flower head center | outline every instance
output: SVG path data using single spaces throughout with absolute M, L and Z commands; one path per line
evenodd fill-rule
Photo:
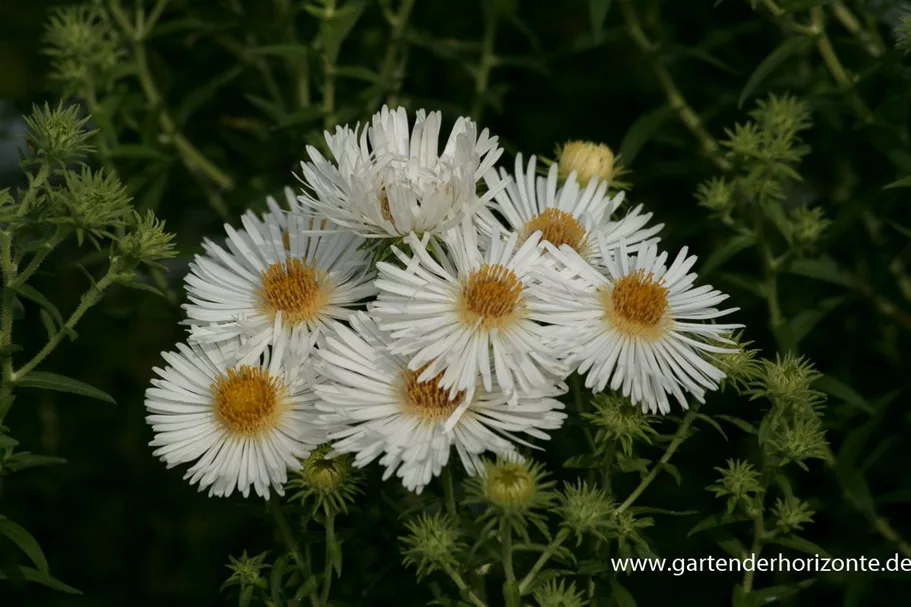
M 308 264 L 298 258 L 292 258 L 283 263 L 278 262 L 271 265 L 262 273 L 260 291 L 263 309 L 272 316 L 279 312 L 283 314 L 283 320 L 294 325 L 311 321 L 320 315 L 331 300 L 332 285 L 328 275 L 316 269 L 313 264 Z
M 459 305 L 459 311 L 465 324 L 473 324 L 480 320 L 481 326 L 487 329 L 504 327 L 516 319 L 520 313 L 523 285 L 513 271 L 501 265 L 486 264 L 473 271 L 463 285 Z
M 449 398 L 449 390 L 440 387 L 439 383 L 442 377 L 442 373 L 427 381 L 421 382 L 417 380 L 426 367 L 414 371 L 408 370 L 403 370 L 403 395 L 406 407 L 411 412 L 424 420 L 441 422 L 446 420 L 456 409 L 463 399 L 464 391 L 460 392 L 453 398 Z
M 530 235 L 538 231 L 542 231 L 542 240 L 548 241 L 556 247 L 566 244 L 581 254 L 585 248 L 587 237 L 587 231 L 578 220 L 569 213 L 555 208 L 546 208 L 543 212 L 535 216 L 525 224 L 523 231 L 526 235 Z
M 602 295 L 608 321 L 619 331 L 636 336 L 654 337 L 661 333 L 662 323 L 665 319 L 668 308 L 668 289 L 654 278 L 652 273 L 646 274 L 644 270 L 640 269 L 619 279 L 612 288 L 603 290 Z
M 260 367 L 242 365 L 237 368 L 228 369 L 224 375 L 220 375 L 211 387 L 213 394 L 216 414 L 228 429 L 238 434 L 253 435 L 275 427 L 282 407 L 285 388 L 283 381 L 279 378 L 271 376 L 268 372 Z

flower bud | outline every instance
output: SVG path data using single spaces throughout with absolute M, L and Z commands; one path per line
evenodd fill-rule
M 604 534 L 611 526 L 615 505 L 604 490 L 597 488 L 591 488 L 585 483 L 581 481 L 577 484 L 566 483 L 560 498 L 561 502 L 557 510 L 563 519 L 563 525 L 575 533 L 580 544 L 586 533 L 605 540 Z
M 814 512 L 807 503 L 793 496 L 789 496 L 783 500 L 778 498 L 772 512 L 775 517 L 779 528 L 786 533 L 803 530 L 803 524 L 812 523 Z
M 811 208 L 799 208 L 792 212 L 791 216 L 793 240 L 799 245 L 807 247 L 811 247 L 819 242 L 831 222 L 825 218 L 823 209 L 819 207 Z
M 419 579 L 439 569 L 446 569 L 456 566 L 459 556 L 465 549 L 464 543 L 460 541 L 461 533 L 451 518 L 438 512 L 432 515 L 424 514 L 406 524 L 409 534 L 400 538 L 405 566 L 413 565 L 417 567 Z
M 564 180 L 568 179 L 571 173 L 575 172 L 577 180 L 584 188 L 593 177 L 609 183 L 614 174 L 614 154 L 607 145 L 583 141 L 569 141 L 562 147 L 559 157 L 559 177 Z
M 252 587 L 266 588 L 267 584 L 261 573 L 262 570 L 270 567 L 264 561 L 267 555 L 265 552 L 253 557 L 249 557 L 245 550 L 240 558 L 229 557 L 229 564 L 226 566 L 232 571 L 231 575 L 222 587 L 223 588 L 234 585 L 239 585 L 243 588 Z
M 700 184 L 697 189 L 696 196 L 699 205 L 709 210 L 713 215 L 724 218 L 729 217 L 735 207 L 734 188 L 733 183 L 722 177 L 714 177 Z
M 721 387 L 731 386 L 740 394 L 747 390 L 751 382 L 756 379 L 761 370 L 761 365 L 756 359 L 759 350 L 747 348 L 754 342 L 742 342 L 742 332 L 732 335 L 730 339 L 736 343 L 737 351 L 718 354 L 717 358 L 721 364 L 721 369 L 725 371 L 726 375 L 722 380 Z
M 33 155 L 39 158 L 44 158 L 65 165 L 78 159 L 94 149 L 87 141 L 96 131 L 85 129 L 90 117 L 79 118 L 79 106 L 73 105 L 65 108 L 61 101 L 54 110 L 46 103 L 43 108 L 34 105 L 30 115 L 25 117 L 26 129 L 26 140 Z
M 762 360 L 757 378 L 750 383 L 750 392 L 754 398 L 762 396 L 785 408 L 799 408 L 811 410 L 826 399 L 824 394 L 811 388 L 814 381 L 821 377 L 810 362 L 804 358 L 789 353 L 782 357 L 776 353 L 776 361 Z
M 360 486 L 362 479 L 360 472 L 351 465 L 352 457 L 348 454 L 341 454 L 331 457 L 332 445 L 327 442 L 314 450 L 302 463 L 297 475 L 289 481 L 289 488 L 299 490 L 289 498 L 304 503 L 313 500 L 315 509 L 323 509 L 334 513 L 347 511 L 347 505 L 352 502 L 361 491 Z
M 65 173 L 66 189 L 58 192 L 54 199 L 58 204 L 54 211 L 58 216 L 56 222 L 71 224 L 77 231 L 77 236 L 81 239 L 84 232 L 95 238 L 114 238 L 114 229 L 126 226 L 131 218 L 132 208 L 130 203 L 131 198 L 123 185 L 115 174 L 102 170 L 93 172 L 87 167 L 83 167 L 81 172 L 69 172 Z
M 582 591 L 577 592 L 574 583 L 570 582 L 567 584 L 566 580 L 562 579 L 558 580 L 554 579 L 550 579 L 533 592 L 533 597 L 539 607 L 584 607 L 588 603 L 584 600 Z
M 132 229 L 127 235 L 120 239 L 119 246 L 121 253 L 133 263 L 142 263 L 154 266 L 159 260 L 175 257 L 176 253 L 173 242 L 174 235 L 165 231 L 165 225 L 163 221 L 157 219 L 152 211 L 148 211 L 144 217 L 134 212 Z
M 628 399 L 616 394 L 601 393 L 595 396 L 592 402 L 596 411 L 592 413 L 584 413 L 583 417 L 589 421 L 597 428 L 595 440 L 599 450 L 603 450 L 607 445 L 616 441 L 626 455 L 631 455 L 634 442 L 640 441 L 646 444 L 651 444 L 652 438 L 658 434 L 650 425 L 657 417 L 642 412 L 641 408 L 631 405 Z
M 474 502 L 486 503 L 490 508 L 502 515 L 520 515 L 534 509 L 544 509 L 551 505 L 555 496 L 551 489 L 554 485 L 554 481 L 545 481 L 545 473 L 541 464 L 528 462 L 514 456 L 498 458 L 495 462 L 486 461 L 484 474 L 469 481 L 469 489 Z
M 718 467 L 714 469 L 722 474 L 721 478 L 713 485 L 706 488 L 714 493 L 717 498 L 728 497 L 727 508 L 728 515 L 733 513 L 738 504 L 742 504 L 748 508 L 751 506 L 754 497 L 762 491 L 759 481 L 760 475 L 750 463 L 739 460 L 728 459 L 728 469 Z
M 44 37 L 47 47 L 44 52 L 50 57 L 52 78 L 63 81 L 70 92 L 80 93 L 87 84 L 97 90 L 106 88 L 126 55 L 119 32 L 112 26 L 106 13 L 98 7 L 81 5 L 63 7 L 55 10 L 48 21 Z
M 824 428 L 820 419 L 816 413 L 811 411 L 803 411 L 781 416 L 781 422 L 776 425 L 769 440 L 769 452 L 782 459 L 782 465 L 790 462 L 794 462 L 804 469 L 808 469 L 803 460 L 812 459 L 827 459 L 829 451 Z

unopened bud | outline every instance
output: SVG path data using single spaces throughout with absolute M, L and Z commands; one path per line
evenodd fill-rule
M 577 181 L 583 186 L 587 185 L 592 178 L 597 178 L 608 183 L 614 175 L 614 154 L 607 145 L 583 141 L 569 141 L 562 148 L 559 159 L 559 175 L 563 180 L 567 179 L 571 173 L 575 172 Z

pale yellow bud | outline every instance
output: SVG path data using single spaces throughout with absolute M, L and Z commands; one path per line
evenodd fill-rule
M 607 145 L 584 141 L 569 141 L 562 148 L 559 160 L 559 176 L 565 180 L 574 170 L 580 185 L 587 185 L 592 178 L 596 177 L 604 181 L 609 181 L 613 175 L 614 169 L 614 154 Z

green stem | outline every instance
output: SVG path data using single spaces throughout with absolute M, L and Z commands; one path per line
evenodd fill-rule
M 63 227 L 58 225 L 54 234 L 49 240 L 45 241 L 35 253 L 28 264 L 16 277 L 10 284 L 13 288 L 25 284 L 37 270 L 51 251 L 55 248 L 66 238 L 67 232 Z
M 844 28 L 861 42 L 865 47 L 868 53 L 874 57 L 879 57 L 883 55 L 885 51 L 881 40 L 877 39 L 864 29 L 860 22 L 841 0 L 833 0 L 830 5 L 834 15 Z
M 328 605 L 328 601 L 330 593 L 333 568 L 332 548 L 335 544 L 334 515 L 327 510 L 325 526 L 326 534 L 325 569 L 324 574 L 323 585 L 319 604 L 324 607 Z
M 323 99 L 324 129 L 328 131 L 334 127 L 336 122 L 335 111 L 335 58 L 330 58 L 328 54 L 324 52 L 323 57 L 324 78 Z M 327 0 L 325 6 L 326 19 L 332 19 L 335 9 L 335 0 Z
M 443 564 L 442 567 L 443 571 L 450 577 L 459 589 L 476 607 L 487 607 L 487 604 L 471 591 L 469 587 L 458 573 L 448 564 Z
M 158 22 L 169 0 L 158 0 L 156 4 L 145 21 L 141 30 L 141 36 L 144 40 L 148 35 Z
M 731 164 L 725 159 L 718 155 L 719 145 L 705 127 L 699 117 L 683 96 L 665 65 L 660 60 L 657 54 L 655 45 L 649 40 L 642 27 L 638 16 L 630 0 L 621 0 L 620 5 L 626 24 L 626 29 L 629 35 L 648 61 L 652 71 L 664 91 L 670 105 L 677 113 L 680 120 L 697 140 L 704 154 L 714 162 L 719 169 L 727 171 L 732 168 Z
M 563 527 L 557 534 L 542 553 L 529 572 L 521 581 L 519 587 L 519 591 L 521 595 L 527 594 L 531 585 L 540 571 L 559 547 L 569 536 L 569 529 Z
M 401 70 L 396 70 L 397 60 L 404 47 L 405 37 L 405 32 L 409 18 L 416 0 L 402 0 L 397 13 L 391 19 L 390 41 L 385 54 L 380 74 L 380 82 L 389 86 L 387 100 L 391 106 L 395 104 L 395 97 L 401 85 Z M 371 99 L 367 106 L 371 111 L 375 111 L 381 102 L 383 91 L 381 90 Z
M 444 467 L 441 476 L 444 493 L 444 498 L 447 513 L 452 517 L 454 521 L 458 521 L 458 511 L 454 493 L 454 481 L 451 469 L 451 464 Z
M 758 501 L 756 505 L 756 511 L 752 513 L 754 528 L 754 536 L 750 551 L 750 555 L 744 555 L 748 557 L 752 555 L 758 558 L 767 538 L 764 521 L 764 503 L 768 486 L 772 473 L 772 467 L 766 462 L 764 462 L 761 484 L 761 490 L 758 496 Z M 745 571 L 742 584 L 745 593 L 749 593 L 752 589 L 755 575 L 754 569 Z
M 689 427 L 695 419 L 701 403 L 693 403 L 681 422 L 673 438 L 658 463 L 651 469 L 646 477 L 641 480 L 639 484 L 621 505 L 617 508 L 616 513 L 621 513 L 631 506 L 636 500 L 655 479 L 665 464 L 667 464 L 681 444 L 686 440 Z
M 19 369 L 11 372 L 10 378 L 12 382 L 25 376 L 41 363 L 58 346 L 65 336 L 70 334 L 84 314 L 100 300 L 105 289 L 115 281 L 120 271 L 118 260 L 113 258 L 106 274 L 96 283 L 92 284 L 83 295 L 79 304 L 76 309 L 67 320 L 64 325 L 47 343 L 40 351 Z
M 485 21 L 481 55 L 477 69 L 475 84 L 475 93 L 470 114 L 475 121 L 480 122 L 485 105 L 485 98 L 489 84 L 490 74 L 494 64 L 494 48 L 498 23 L 498 16 L 494 7 L 485 12 Z
M 821 5 L 811 8 L 811 23 L 816 33 L 818 50 L 825 64 L 839 87 L 847 97 L 855 112 L 866 122 L 873 122 L 873 114 L 856 92 L 852 81 L 840 61 L 826 33 Z
M 307 581 L 311 575 L 308 567 L 309 559 L 305 559 L 284 514 L 281 503 L 275 496 L 267 501 L 272 514 L 280 534 L 288 550 L 292 555 L 303 578 L 303 582 Z
M 5 231 L 0 231 L 0 269 L 2 269 L 2 310 L 0 310 L 0 349 L 12 345 L 13 317 L 13 308 L 15 296 L 15 292 L 10 286 L 15 283 L 17 270 L 12 258 L 12 235 Z M 4 410 L 0 411 L 0 423 L 11 402 L 13 371 L 12 354 L 4 354 L 2 362 L 2 379 L 0 379 L 0 398 L 0 405 Z
M 230 190 L 234 185 L 232 178 L 220 169 L 200 152 L 180 131 L 163 104 L 163 99 L 151 74 L 143 41 L 143 35 L 147 33 L 138 31 L 129 21 L 116 0 L 112 0 L 109 4 L 112 15 L 131 41 L 138 81 L 149 105 L 158 115 L 159 125 L 169 142 L 178 152 L 186 168 L 193 174 L 200 173 L 204 175 L 221 189 Z M 218 214 L 224 218 L 230 217 L 230 213 L 220 198 L 209 196 L 210 203 Z

